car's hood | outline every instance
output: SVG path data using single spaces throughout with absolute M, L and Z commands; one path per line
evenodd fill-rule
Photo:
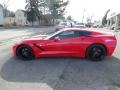
M 45 38 L 45 37 L 49 35 L 36 35 L 38 36 L 33 36 L 30 38 L 26 38 L 22 41 L 20 42 L 23 43 L 36 43 L 41 42 L 41 43 L 46 41 Z
M 44 40 L 46 36 L 47 37 L 49 35 L 35 35 L 37 36 L 33 36 L 29 38 L 23 39 L 26 40 Z

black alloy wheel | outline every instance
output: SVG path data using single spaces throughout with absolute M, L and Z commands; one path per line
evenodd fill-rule
M 26 60 L 30 60 L 34 59 L 34 54 L 32 48 L 26 45 L 21 45 L 23 46 L 18 47 L 16 51 L 16 54 L 19 59 Z
M 100 61 L 104 59 L 106 55 L 106 50 L 104 46 L 98 44 L 96 45 L 92 45 L 92 46 L 88 48 L 86 57 L 92 61 Z

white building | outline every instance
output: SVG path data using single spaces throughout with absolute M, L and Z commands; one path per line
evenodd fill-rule
M 4 26 L 10 26 L 15 25 L 15 17 L 5 17 L 4 22 Z
M 120 29 L 120 11 L 119 10 L 117 11 L 111 12 L 108 14 L 107 25 L 113 29 L 118 30 L 116 29 Z
M 27 25 L 28 21 L 27 23 L 27 18 L 25 14 L 25 11 L 21 10 L 17 10 L 15 14 L 15 22 L 17 26 L 22 26 Z
M 1 27 L 4 23 L 4 19 L 3 12 L 3 7 L 0 3 L 0 25 Z

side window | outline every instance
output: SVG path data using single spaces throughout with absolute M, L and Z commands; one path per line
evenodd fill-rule
M 60 34 L 60 35 L 64 36 L 65 35 L 73 35 L 74 33 L 74 31 L 65 31 Z
M 91 32 L 87 31 L 64 31 L 60 33 L 50 38 L 50 39 L 54 39 L 56 37 L 60 38 L 61 40 L 71 38 L 83 36 L 87 36 L 91 34 Z
M 65 31 L 61 33 L 57 36 L 61 39 L 65 39 L 73 37 L 74 33 L 74 31 Z
M 91 35 L 91 32 L 87 31 L 80 31 L 79 34 L 81 36 L 86 36 Z
M 79 36 L 79 32 L 77 31 L 65 31 L 56 36 L 59 37 L 61 39 L 65 39 L 77 37 Z

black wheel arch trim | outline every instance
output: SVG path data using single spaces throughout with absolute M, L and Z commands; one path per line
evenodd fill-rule
M 31 46 L 26 44 L 21 44 L 17 46 L 16 51 L 19 47 L 23 46 L 26 46 L 32 49 L 33 50 Z

